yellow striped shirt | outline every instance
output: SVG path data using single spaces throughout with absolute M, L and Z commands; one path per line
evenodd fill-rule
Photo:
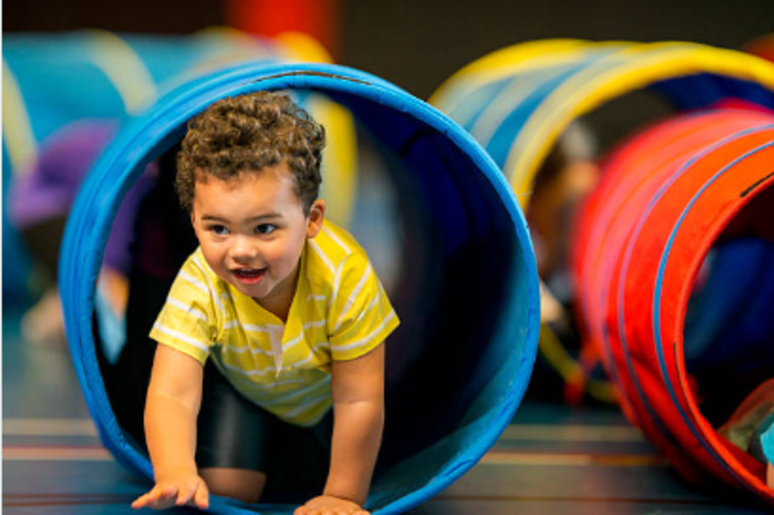
M 218 368 L 244 396 L 284 420 L 302 426 L 311 426 L 320 420 L 331 406 L 330 383 L 331 360 L 350 360 L 365 355 L 379 345 L 399 325 L 399 321 L 364 251 L 346 231 L 327 221 L 316 238 L 307 240 L 302 253 L 298 282 L 286 324 L 215 274 L 206 262 L 200 247 L 187 259 L 173 284 L 166 302 L 150 334 L 158 342 L 191 356 L 203 364 L 211 357 Z

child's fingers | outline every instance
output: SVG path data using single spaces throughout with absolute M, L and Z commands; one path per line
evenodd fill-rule
M 183 506 L 187 504 L 193 504 L 197 489 L 198 485 L 201 481 L 192 481 L 185 484 L 179 489 L 176 496 L 175 503 L 178 506 Z
M 134 509 L 140 509 L 145 507 L 148 506 L 148 502 L 149 494 L 147 493 L 142 495 L 136 499 L 131 503 L 131 507 Z
M 200 481 L 198 486 L 194 495 L 194 502 L 195 506 L 201 509 L 207 509 L 209 504 L 209 493 L 206 485 L 204 481 Z
M 174 485 L 168 484 L 162 484 L 156 486 L 150 493 L 150 502 L 149 506 L 154 509 L 165 509 L 174 506 L 176 497 L 179 489 Z
M 209 504 L 209 493 L 205 482 L 200 477 L 197 480 L 190 482 L 178 491 L 175 501 L 176 506 L 182 506 L 186 505 L 193 506 L 203 509 L 207 508 Z
M 175 487 L 171 485 L 156 485 L 151 491 L 141 496 L 134 501 L 131 506 L 135 509 L 139 509 L 147 507 L 155 509 L 164 509 L 170 507 L 174 504 L 173 501 L 176 491 Z
M 356 511 L 352 511 L 348 508 L 324 507 L 320 507 L 310 508 L 301 506 L 294 511 L 294 515 L 371 515 L 370 512 L 360 509 Z

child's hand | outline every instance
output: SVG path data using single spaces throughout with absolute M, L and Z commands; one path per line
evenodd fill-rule
M 308 501 L 305 505 L 298 508 L 294 511 L 294 515 L 370 515 L 370 513 L 354 502 L 336 497 L 323 495 L 314 498 Z
M 179 506 L 187 505 L 206 510 L 209 504 L 209 493 L 205 481 L 195 473 L 183 473 L 159 480 L 151 491 L 139 497 L 130 506 L 135 509 L 148 508 L 159 510 Z

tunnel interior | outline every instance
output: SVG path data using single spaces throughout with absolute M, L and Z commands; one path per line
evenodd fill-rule
M 774 188 L 768 187 L 749 201 L 725 227 L 704 258 L 693 286 L 686 314 L 684 334 L 684 349 L 686 369 L 695 379 L 695 395 L 702 413 L 714 427 L 722 427 L 749 394 L 772 377 L 771 371 L 774 364 L 774 246 L 774 231 L 770 222 L 774 217 Z M 774 394 L 770 402 L 774 406 Z
M 477 460 L 463 457 L 481 454 L 494 442 L 493 427 L 506 424 L 525 389 L 534 354 L 536 308 L 533 258 L 526 232 L 519 232 L 519 215 L 504 201 L 503 192 L 482 169 L 481 158 L 466 150 L 446 132 L 407 111 L 346 91 L 314 90 L 350 110 L 355 119 L 358 142 L 358 191 L 354 216 L 347 227 L 370 254 L 402 322 L 387 342 L 386 428 L 370 497 L 374 507 L 387 505 L 441 477 L 451 477 Z M 97 283 L 92 324 L 100 371 L 112 411 L 124 437 L 139 453 L 144 453 L 142 414 L 154 345 L 147 336 L 180 265 L 197 245 L 187 214 L 179 207 L 174 190 L 175 155 L 185 127 L 173 127 L 155 148 L 134 165 L 135 175 L 156 157 L 153 183 L 138 204 L 131 247 L 132 261 L 123 326 L 108 323 L 100 293 L 104 280 Z M 301 95 L 310 92 L 301 88 L 290 93 Z M 104 350 L 113 347 L 111 357 Z

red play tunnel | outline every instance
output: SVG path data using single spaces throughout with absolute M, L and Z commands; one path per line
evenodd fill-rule
M 574 270 L 579 297 L 579 314 L 587 342 L 601 354 L 627 416 L 653 440 L 684 475 L 699 482 L 714 478 L 748 490 L 774 504 L 774 491 L 765 488 L 764 465 L 717 434 L 717 426 L 757 383 L 774 376 L 774 363 L 765 357 L 740 359 L 737 370 L 717 371 L 734 362 L 731 358 L 702 368 L 696 363 L 706 363 L 686 342 L 697 342 L 699 330 L 689 335 L 688 327 L 709 327 L 722 337 L 707 352 L 719 356 L 724 352 L 744 353 L 744 342 L 732 341 L 745 332 L 738 326 L 723 333 L 720 314 L 734 308 L 723 303 L 737 297 L 718 288 L 737 288 L 741 280 L 732 281 L 734 272 L 746 273 L 748 260 L 719 272 L 719 280 L 710 281 L 713 257 L 735 242 L 746 241 L 774 250 L 774 114 L 730 109 L 687 114 L 653 126 L 620 147 L 605 163 L 601 183 L 587 203 L 578 222 L 574 247 Z M 710 298 L 716 309 L 703 314 L 694 310 L 696 291 L 711 283 L 715 289 Z M 768 305 L 759 326 L 774 315 L 774 305 Z M 774 292 L 774 284 L 757 282 L 754 286 Z M 737 323 L 744 317 L 737 314 L 726 318 Z M 760 297 L 755 291 L 742 297 Z

